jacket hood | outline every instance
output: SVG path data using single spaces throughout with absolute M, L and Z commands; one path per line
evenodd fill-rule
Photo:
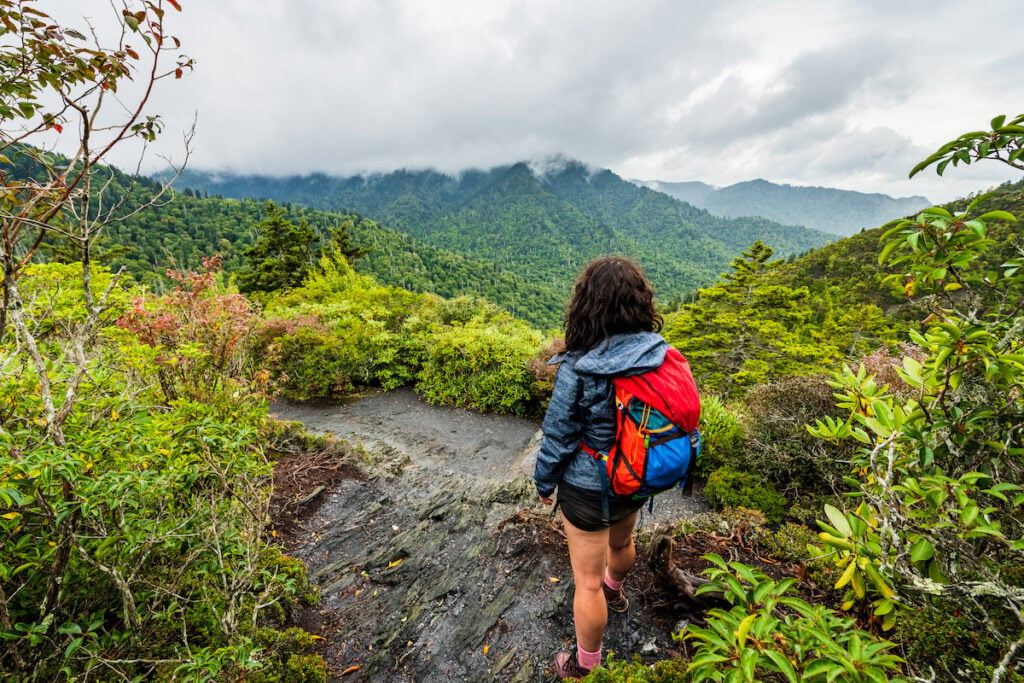
M 615 376 L 646 372 L 661 367 L 669 346 L 661 335 L 653 332 L 638 332 L 614 335 L 580 357 L 575 365 L 576 372 L 581 374 Z

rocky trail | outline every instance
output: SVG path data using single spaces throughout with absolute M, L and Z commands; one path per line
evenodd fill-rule
M 321 604 L 297 615 L 298 624 L 323 638 L 320 648 L 337 681 L 550 681 L 552 656 L 573 643 L 571 611 L 572 577 L 560 524 L 537 499 L 532 483 L 533 455 L 540 437 L 538 422 L 427 405 L 409 391 L 372 393 L 349 404 L 274 403 L 271 411 L 280 419 L 301 422 L 311 434 L 331 434 L 360 450 L 364 465 L 334 473 L 326 486 L 305 490 L 284 538 L 291 554 L 305 561 L 321 593 Z M 627 579 L 628 614 L 611 614 L 604 647 L 621 658 L 661 659 L 678 654 L 681 647 L 670 635 L 683 615 L 671 594 L 656 584 L 640 546 L 636 571 Z M 672 491 L 657 498 L 653 514 L 644 513 L 642 537 L 656 524 L 672 524 L 685 515 L 704 509 L 698 498 L 686 499 Z

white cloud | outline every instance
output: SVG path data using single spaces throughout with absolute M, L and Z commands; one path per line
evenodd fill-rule
M 1020 9 L 1013 0 L 884 3 L 878 0 L 705 3 L 696 1 L 502 0 L 394 0 L 338 2 L 331 0 L 188 0 L 167 22 L 196 62 L 196 72 L 177 82 L 161 84 L 153 105 L 174 132 L 199 115 L 193 167 L 277 174 L 319 171 L 346 173 L 426 166 L 452 171 L 562 153 L 630 177 L 707 181 L 720 186 L 753 178 L 947 199 L 1020 175 L 994 164 L 947 171 L 947 180 L 925 172 L 909 182 L 905 176 L 916 161 L 961 132 L 983 126 L 997 113 L 1019 114 L 1019 75 L 1024 69 L 1024 53 L 1009 40 L 977 40 L 965 26 L 1016 26 Z M 105 0 L 84 0 L 60 11 L 99 14 L 110 11 Z M 176 139 L 170 134 L 162 150 L 173 153 Z

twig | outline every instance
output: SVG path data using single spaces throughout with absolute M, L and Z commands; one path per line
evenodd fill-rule
M 994 671 L 991 679 L 992 683 L 998 683 L 1007 672 L 1009 665 L 1013 660 L 1017 649 L 1024 643 L 1024 639 L 1017 639 L 1011 646 Z

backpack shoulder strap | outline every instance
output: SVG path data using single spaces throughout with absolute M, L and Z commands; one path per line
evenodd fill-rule
M 660 411 L 674 423 L 689 432 L 696 429 L 700 412 L 700 401 L 698 391 L 688 363 L 678 350 L 670 346 L 662 365 L 653 371 L 616 379 L 620 387 Z

